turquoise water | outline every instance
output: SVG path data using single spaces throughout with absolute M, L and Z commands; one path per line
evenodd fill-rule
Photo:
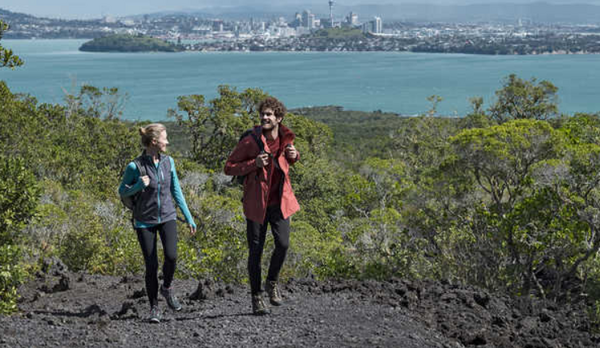
M 503 78 L 512 73 L 524 78 L 535 77 L 539 80 L 547 79 L 559 88 L 559 110 L 565 113 L 600 111 L 600 55 L 506 56 L 490 56 L 371 52 L 361 53 L 294 53 L 290 52 L 246 53 L 235 52 L 204 53 L 198 52 L 168 53 L 84 53 L 76 50 L 85 40 L 2 40 L 2 45 L 13 49 L 25 62 L 24 66 L 14 70 L 0 69 L 0 79 L 5 80 L 13 92 L 29 93 L 42 102 L 61 103 L 66 92 L 75 92 L 83 83 L 101 87 L 117 87 L 129 96 L 124 111 L 124 119 L 165 120 L 168 108 L 175 108 L 178 95 L 202 94 L 209 98 L 215 98 L 217 87 L 222 84 L 234 85 L 240 90 L 251 87 L 258 87 L 279 98 L 290 108 L 305 106 L 340 105 L 346 109 L 370 111 L 375 110 L 391 111 L 405 115 L 413 115 L 425 112 L 431 106 L 426 98 L 434 93 L 444 99 L 438 106 L 438 113 L 444 115 L 463 115 L 470 110 L 469 97 L 482 96 L 487 106 L 493 100 L 495 91 L 501 88 Z

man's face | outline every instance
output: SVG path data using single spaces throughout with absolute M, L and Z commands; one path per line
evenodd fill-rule
M 282 119 L 277 117 L 274 112 L 271 108 L 266 108 L 261 111 L 260 115 L 261 125 L 265 130 L 270 130 L 278 126 Z

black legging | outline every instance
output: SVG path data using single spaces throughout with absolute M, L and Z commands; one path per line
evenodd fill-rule
M 251 289 L 251 294 L 257 294 L 261 292 L 261 261 L 266 235 L 267 225 L 270 223 L 275 245 L 275 249 L 271 257 L 267 280 L 274 281 L 278 280 L 279 273 L 284 262 L 289 247 L 290 227 L 290 218 L 284 219 L 278 205 L 267 207 L 266 217 L 264 223 L 260 224 L 247 219 L 247 240 L 249 248 L 248 267 Z
M 177 238 L 176 220 L 172 220 L 149 228 L 136 228 L 137 234 L 144 258 L 146 268 L 145 277 L 146 288 L 151 307 L 158 304 L 158 279 L 157 232 L 160 236 L 163 247 L 164 254 L 163 275 L 163 287 L 170 288 L 173 279 L 176 265 L 177 251 Z

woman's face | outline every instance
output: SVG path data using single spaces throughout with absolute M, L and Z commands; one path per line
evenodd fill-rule
M 153 146 L 158 150 L 161 152 L 165 152 L 168 144 L 169 144 L 167 137 L 167 133 L 164 129 L 160 134 L 158 138 L 153 140 Z

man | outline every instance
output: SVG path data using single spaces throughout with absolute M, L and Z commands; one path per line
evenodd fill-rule
M 251 134 L 242 138 L 227 160 L 224 171 L 226 175 L 244 176 L 243 210 L 247 221 L 247 238 L 249 250 L 248 267 L 251 289 L 253 314 L 258 315 L 268 314 L 269 310 L 262 299 L 261 276 L 261 261 L 267 228 L 269 224 L 274 238 L 275 249 L 272 255 L 265 285 L 271 304 L 277 306 L 283 304 L 277 280 L 289 246 L 290 224 L 290 216 L 299 210 L 299 205 L 293 193 L 289 176 L 289 167 L 299 159 L 299 154 L 292 143 L 296 135 L 281 123 L 287 111 L 285 107 L 277 98 L 268 97 L 259 106 L 261 125 L 254 127 Z

